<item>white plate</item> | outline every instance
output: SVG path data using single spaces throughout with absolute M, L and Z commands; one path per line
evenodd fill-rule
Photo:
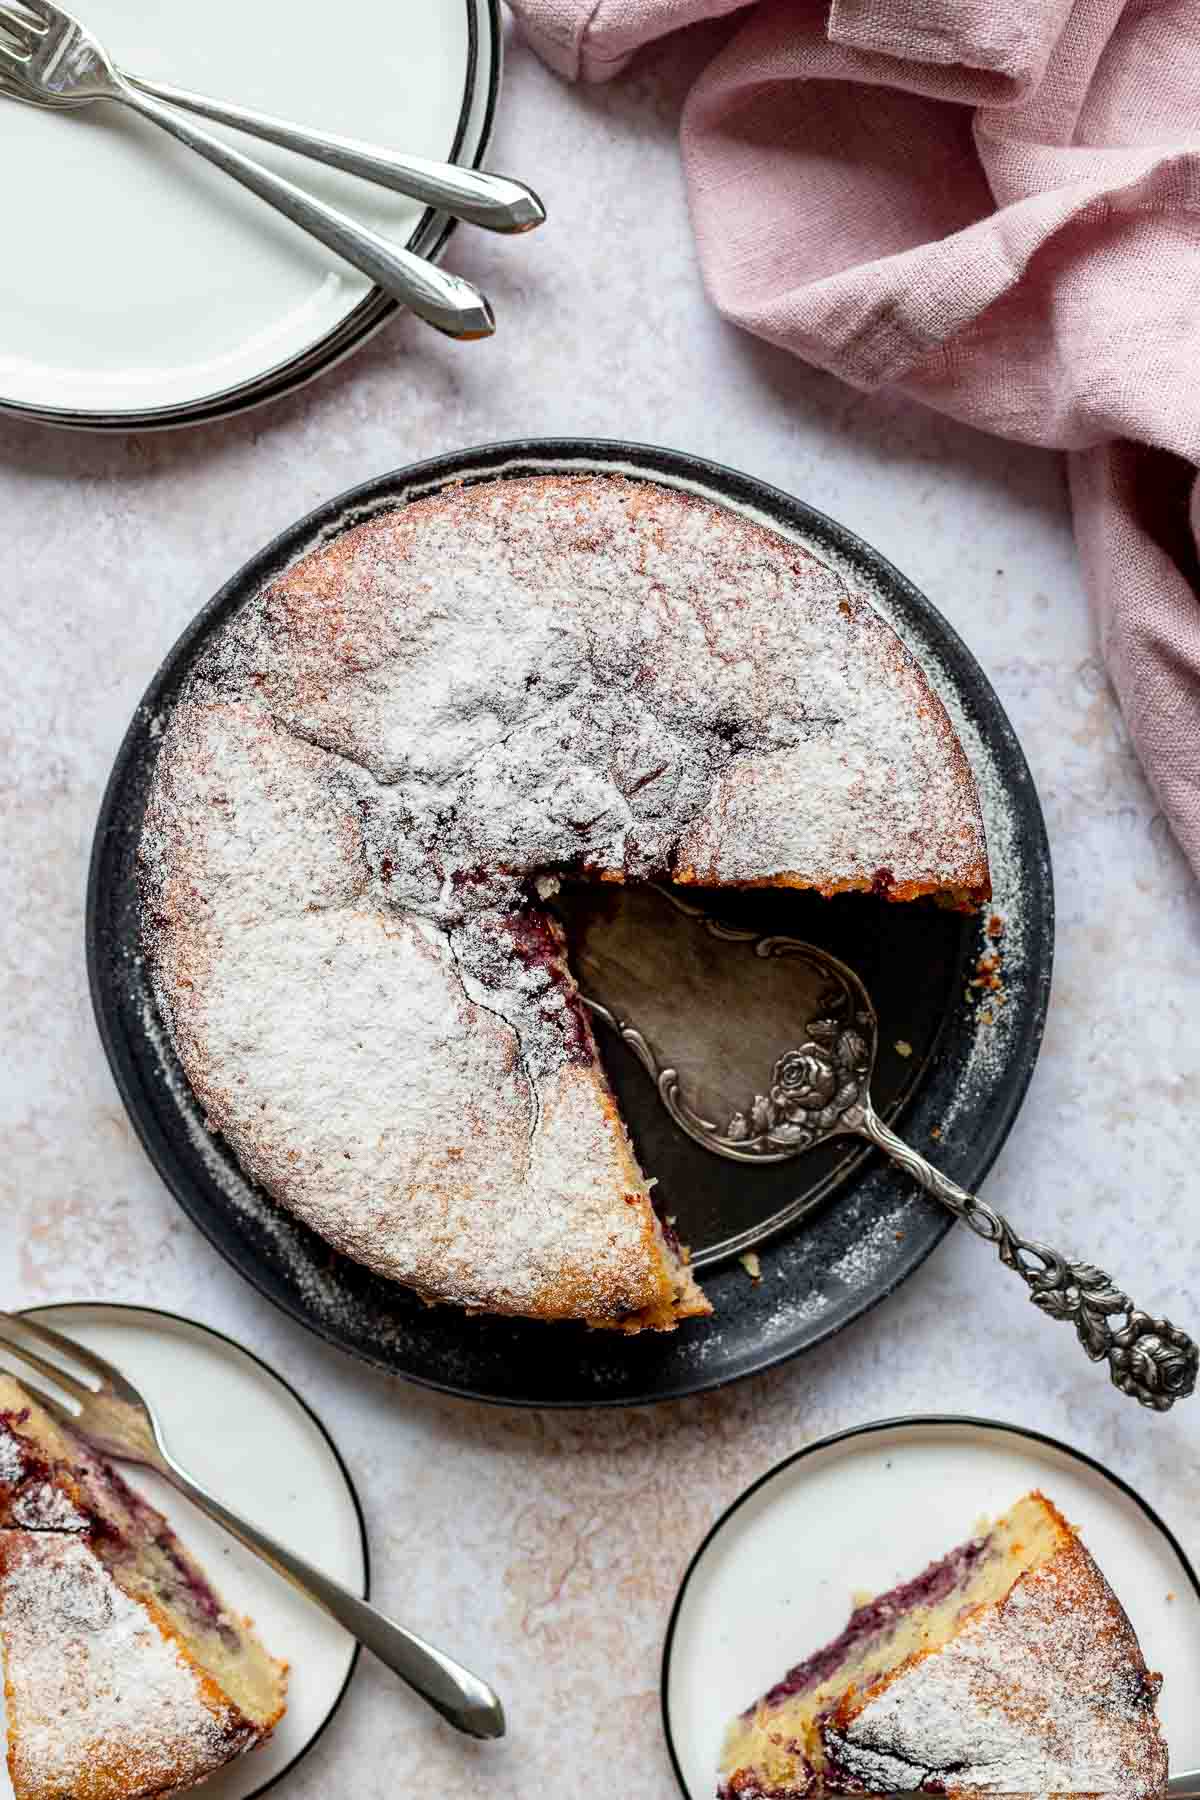
M 36 1309 L 30 1314 L 101 1353 L 126 1371 L 159 1412 L 168 1442 L 184 1466 L 238 1511 L 363 1596 L 367 1590 L 367 1554 L 361 1514 L 349 1476 L 325 1430 L 293 1391 L 263 1364 L 226 1338 L 173 1315 L 134 1308 L 98 1305 Z M 154 1475 L 123 1464 L 131 1484 L 163 1512 L 233 1606 L 252 1617 L 266 1647 L 291 1663 L 287 1713 L 269 1744 L 237 1759 L 203 1785 L 204 1800 L 243 1800 L 260 1793 L 295 1763 L 318 1737 L 345 1692 L 358 1647 L 338 1626 Z M 12 1797 L 7 1771 L 0 1757 L 0 1800 Z
M 1001 1423 L 917 1418 L 874 1425 L 814 1444 L 769 1473 L 726 1512 L 700 1548 L 682 1584 L 664 1649 L 663 1700 L 668 1741 L 677 1774 L 688 1800 L 713 1800 L 719 1757 L 726 1724 L 795 1664 L 842 1631 L 856 1591 L 881 1592 L 914 1575 L 971 1534 L 980 1515 L 997 1516 L 1033 1487 L 1041 1487 L 1077 1526 L 1130 1615 L 1149 1665 L 1165 1674 L 1159 1711 L 1175 1770 L 1200 1766 L 1200 1591 L 1195 1574 L 1164 1524 L 1114 1476 L 1072 1449 Z
M 377 316 L 380 297 L 365 278 L 153 125 L 108 102 L 58 115 L 0 100 L 0 158 L 27 175 L 6 194 L 5 253 L 0 271 L 0 405 L 51 414 L 134 417 L 213 404 L 310 356 L 357 313 Z M 137 71 L 329 129 L 398 146 L 427 157 L 475 161 L 490 123 L 490 107 L 477 104 L 494 86 L 498 47 L 485 0 L 356 0 L 344 39 L 333 15 L 306 13 L 282 0 L 206 0 L 201 30 L 193 9 L 149 0 L 89 0 L 87 21 L 118 58 Z M 416 203 L 238 134 L 225 133 L 241 148 L 395 238 L 423 250 L 433 247 L 444 223 Z

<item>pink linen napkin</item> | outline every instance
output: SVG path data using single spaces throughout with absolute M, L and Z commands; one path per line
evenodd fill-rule
M 714 302 L 735 323 L 864 389 L 892 384 L 941 411 L 1008 437 L 1067 450 L 1077 538 L 1111 676 L 1151 783 L 1193 865 L 1200 873 L 1200 502 L 1195 465 L 1200 462 L 1200 2 L 1193 0 L 713 0 L 511 0 L 526 34 L 551 66 L 574 80 L 612 77 L 644 42 L 698 20 L 744 11 L 745 20 L 695 84 L 683 114 L 682 143 L 701 264 Z

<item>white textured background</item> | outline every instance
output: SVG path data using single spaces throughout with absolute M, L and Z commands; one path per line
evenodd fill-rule
M 1096 1255 L 1142 1301 L 1195 1328 L 1200 1055 L 1200 896 L 1139 773 L 1104 675 L 1076 569 L 1061 470 L 1056 457 L 995 442 L 886 398 L 864 398 L 725 327 L 707 307 L 696 272 L 674 143 L 679 104 L 703 43 L 672 44 L 607 92 L 568 92 L 514 46 L 492 165 L 526 175 L 544 194 L 551 222 L 531 239 L 505 244 L 460 232 L 449 259 L 491 293 L 503 328 L 489 345 L 457 348 L 406 319 L 307 392 L 227 427 L 99 440 L 0 422 L 0 522 L 3 526 L 0 917 L 4 1019 L 0 1156 L 0 1305 L 81 1297 L 153 1302 L 222 1327 L 272 1361 L 322 1412 L 355 1473 L 369 1518 L 378 1599 L 492 1677 L 508 1701 L 513 1734 L 498 1748 L 464 1744 L 365 1661 L 339 1718 L 287 1787 L 288 1796 L 454 1793 L 487 1783 L 498 1795 L 652 1796 L 672 1791 L 657 1720 L 658 1647 L 679 1573 L 703 1529 L 746 1481 L 811 1436 L 882 1413 L 950 1408 L 1021 1420 L 1074 1440 L 1135 1482 L 1200 1552 L 1200 1398 L 1163 1419 L 1142 1414 L 1083 1359 L 1067 1330 L 1044 1324 L 982 1246 L 957 1233 L 889 1305 L 795 1365 L 711 1398 L 632 1414 L 535 1416 L 443 1401 L 365 1371 L 276 1314 L 231 1272 L 184 1218 L 135 1144 L 101 1055 L 84 981 L 81 906 L 92 825 L 112 756 L 145 684 L 192 613 L 253 550 L 330 493 L 412 459 L 508 435 L 581 433 L 656 441 L 723 460 L 779 484 L 844 520 L 904 569 L 965 634 L 1010 712 L 1039 784 L 1055 857 L 1060 933 L 1049 1031 L 1027 1105 L 987 1186 L 988 1197 L 1052 1241 Z

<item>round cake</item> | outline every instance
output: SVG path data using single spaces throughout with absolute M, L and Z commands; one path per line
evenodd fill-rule
M 434 1299 L 491 1311 L 641 1330 L 709 1310 L 632 1151 L 603 1072 L 549 901 L 559 878 L 871 890 L 893 901 L 931 895 L 970 906 L 990 893 L 985 839 L 971 770 L 945 711 L 912 656 L 863 596 L 801 546 L 725 508 L 662 485 L 612 476 L 540 476 L 454 487 L 370 518 L 314 549 L 229 620 L 196 667 L 163 733 L 140 848 L 144 939 L 160 1009 L 193 1090 L 249 1175 L 342 1252 Z

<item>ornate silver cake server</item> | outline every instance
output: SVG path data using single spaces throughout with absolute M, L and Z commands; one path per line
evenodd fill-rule
M 1113 1384 L 1148 1408 L 1163 1412 L 1195 1390 L 1200 1353 L 1194 1340 L 1168 1320 L 1141 1311 L 1101 1267 L 1070 1259 L 1043 1243 L 1025 1238 L 1000 1213 L 940 1172 L 881 1120 L 871 1103 L 870 1088 L 878 1041 L 878 1020 L 859 976 L 828 952 L 800 940 L 727 925 L 661 887 L 657 893 L 714 939 L 751 946 L 757 958 L 796 960 L 809 972 L 814 1003 L 799 1044 L 776 1057 L 763 1092 L 751 1093 L 722 1120 L 705 1116 L 686 1097 L 677 1059 L 670 1061 L 630 1019 L 584 993 L 585 1004 L 630 1046 L 653 1080 L 662 1103 L 679 1128 L 712 1153 L 746 1164 L 782 1162 L 838 1136 L 858 1136 L 880 1149 L 981 1238 L 995 1246 L 1001 1261 L 1026 1283 L 1033 1302 L 1047 1317 L 1072 1323 L 1089 1359 L 1107 1362 Z M 620 1003 L 623 1014 L 625 996 L 637 991 L 627 983 Z

